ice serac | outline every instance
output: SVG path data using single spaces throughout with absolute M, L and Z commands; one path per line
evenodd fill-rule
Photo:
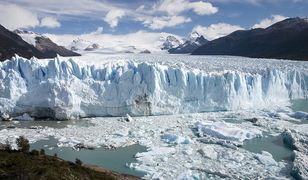
M 282 71 L 275 69 L 269 69 L 255 73 L 251 73 L 235 71 L 209 72 L 188 68 L 170 67 L 156 63 L 138 63 L 134 62 L 110 63 L 98 65 L 80 65 L 73 59 L 63 60 L 59 57 L 44 62 L 33 59 L 29 60 L 17 56 L 0 64 L 0 111 L 14 116 L 18 116 L 27 113 L 32 116 L 44 118 L 49 117 L 60 119 L 76 117 L 107 116 L 123 116 L 127 114 L 136 116 L 141 115 L 155 115 L 224 110 L 231 110 L 270 107 L 274 105 L 282 105 L 291 98 L 307 98 L 308 90 L 308 73 L 297 71 Z

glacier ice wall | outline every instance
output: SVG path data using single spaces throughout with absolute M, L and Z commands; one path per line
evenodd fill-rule
M 265 108 L 283 104 L 292 98 L 308 98 L 308 73 L 294 70 L 286 71 L 275 69 L 269 69 L 255 73 L 251 73 L 236 71 L 206 72 L 201 70 L 170 67 L 154 63 L 140 63 L 128 62 L 120 64 L 110 63 L 99 65 L 79 65 L 72 59 L 64 61 L 56 58 L 43 63 L 39 60 L 33 59 L 29 60 L 16 56 L 12 60 L 0 63 L 0 113 L 7 113 L 13 116 L 28 113 L 32 116 L 42 118 L 48 117 L 62 119 L 77 117 L 108 116 L 122 116 L 126 114 L 137 115 L 153 115 L 228 110 Z

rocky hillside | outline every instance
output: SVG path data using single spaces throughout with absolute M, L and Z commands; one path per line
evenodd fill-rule
M 251 57 L 258 58 L 275 58 L 279 59 L 302 60 L 308 60 L 308 19 L 298 18 L 289 18 L 264 29 L 254 29 L 243 31 L 243 30 L 234 32 L 229 35 L 209 42 L 195 50 L 192 54 L 195 55 L 230 55 Z
M 16 54 L 28 58 L 32 58 L 30 57 L 34 56 L 38 58 L 44 58 L 44 54 L 33 46 L 24 41 L 21 37 L 14 33 L 8 30 L 4 27 L 0 25 L 0 61 L 5 61 L 3 60 L 9 59 Z
M 30 58 L 34 56 L 38 58 L 54 58 L 58 54 L 62 56 L 78 56 L 80 55 L 65 48 L 54 43 L 48 38 L 43 36 L 39 36 L 35 33 L 30 36 L 28 34 L 26 40 L 18 34 L 25 35 L 26 31 L 18 31 L 12 32 L 0 25 L 0 61 L 5 61 L 3 60 L 9 59 L 16 54 L 23 57 Z
M 67 49 L 62 46 L 57 45 L 57 44 L 52 41 L 47 37 L 43 35 L 29 31 L 21 30 L 16 30 L 13 32 L 17 34 L 22 37 L 21 38 L 27 42 L 32 45 L 41 52 L 42 52 L 45 58 L 51 58 L 56 57 L 57 54 L 61 56 L 79 56 L 79 54 L 70 50 Z

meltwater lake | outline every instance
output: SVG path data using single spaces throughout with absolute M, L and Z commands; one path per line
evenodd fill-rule
M 77 149 L 69 147 L 58 147 L 57 143 L 59 142 L 52 136 L 45 140 L 40 140 L 31 144 L 31 149 L 44 149 L 46 154 L 51 155 L 57 154 L 57 156 L 63 159 L 74 162 L 76 158 L 80 159 L 84 164 L 95 165 L 114 171 L 141 177 L 145 176 L 145 172 L 135 170 L 128 167 L 130 163 L 134 163 L 137 162 L 135 155 L 139 152 L 147 152 L 147 147 L 136 144 L 125 147 L 121 147 L 114 149 L 107 149 L 103 147 L 97 148 L 92 150 L 88 149 Z M 291 161 L 293 151 L 284 145 L 283 141 L 281 136 L 274 136 L 269 133 L 263 133 L 263 136 L 259 138 L 255 138 L 244 141 L 242 148 L 253 153 L 260 153 L 263 151 L 269 152 L 277 162 L 282 161 Z M 96 125 L 89 119 L 82 119 L 80 120 L 54 121 L 50 120 L 19 121 L 7 122 L 0 122 L 0 129 L 14 128 L 31 129 L 48 127 L 58 129 L 64 128 L 69 126 L 82 127 L 90 127 Z M 308 99 L 299 99 L 297 100 L 292 100 L 290 108 L 293 111 L 299 111 L 308 112 Z M 221 120 L 235 125 L 243 122 L 244 121 L 236 118 L 222 118 Z M 306 119 L 302 119 L 300 123 L 304 124 L 308 122 Z
M 57 147 L 57 140 L 51 137 L 47 140 L 42 140 L 31 144 L 31 149 L 44 149 L 46 154 L 51 155 L 57 154 L 57 156 L 63 159 L 74 162 L 76 158 L 80 159 L 84 164 L 96 165 L 114 171 L 126 174 L 128 174 L 140 177 L 146 174 L 142 172 L 137 171 L 130 169 L 127 165 L 137 161 L 134 157 L 136 153 L 141 152 L 146 152 L 146 147 L 137 144 L 125 147 L 110 150 L 110 149 L 101 148 L 97 148 L 92 150 L 86 149 L 82 149 L 76 150 L 72 148 L 68 147 Z

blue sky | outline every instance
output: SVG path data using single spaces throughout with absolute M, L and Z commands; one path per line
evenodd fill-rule
M 104 33 L 117 35 L 131 33 L 139 31 L 156 32 L 166 32 L 186 36 L 195 30 L 208 34 L 208 38 L 211 39 L 238 29 L 249 29 L 253 27 L 265 27 L 275 22 L 288 17 L 308 17 L 308 0 L 209 0 L 205 1 L 185 0 L 112 0 L 43 0 L 1 0 L 0 5 L 1 10 L 0 15 L 0 23 L 10 29 L 21 28 L 43 33 L 60 34 L 81 34 L 95 31 L 98 27 L 102 27 Z

